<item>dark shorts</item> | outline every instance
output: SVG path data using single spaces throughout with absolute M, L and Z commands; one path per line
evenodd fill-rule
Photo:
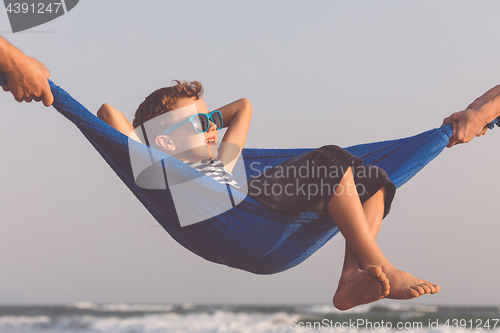
M 292 158 L 285 162 L 268 170 L 259 176 L 248 181 L 248 195 L 256 200 L 269 209 L 280 212 L 293 214 L 305 211 L 312 211 L 323 214 L 328 214 L 327 205 L 338 186 L 345 172 L 352 166 L 353 176 L 361 203 L 365 202 L 384 186 L 386 190 L 384 212 L 384 217 L 389 213 L 391 204 L 394 197 L 396 188 L 384 170 L 376 166 L 370 165 L 363 166 L 361 159 L 351 154 L 338 146 L 328 145 Z M 343 188 L 338 188 L 337 194 L 342 192 Z

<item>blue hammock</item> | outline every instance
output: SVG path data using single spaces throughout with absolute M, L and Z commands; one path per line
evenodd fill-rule
M 169 234 L 182 246 L 207 260 L 258 274 L 272 274 L 286 270 L 299 264 L 310 256 L 340 231 L 330 217 L 307 211 L 296 215 L 278 213 L 267 209 L 250 197 L 241 197 L 238 205 L 222 214 L 204 221 L 184 227 L 180 227 L 170 190 L 149 190 L 137 186 L 132 172 L 129 152 L 142 157 L 149 162 L 151 149 L 139 143 L 129 142 L 128 137 L 115 130 L 90 112 L 61 88 L 50 82 L 55 101 L 53 105 L 59 112 L 75 124 L 128 187 Z M 451 124 L 411 137 L 388 141 L 358 145 L 346 148 L 350 153 L 361 158 L 364 164 L 374 164 L 384 169 L 397 187 L 401 186 L 411 178 L 442 151 L 448 143 L 452 133 Z M 290 158 L 307 152 L 312 149 L 244 149 L 242 152 L 247 170 L 278 165 Z M 168 158 L 163 160 L 173 170 L 178 170 L 179 176 L 196 177 L 197 171 L 174 158 Z M 200 186 L 204 186 L 216 196 L 228 192 L 225 186 L 207 177 L 199 177 Z M 160 160 L 165 156 L 157 155 L 155 159 Z M 210 198 L 206 198 L 207 203 L 213 203 Z M 162 154 L 155 150 L 154 154 Z M 209 209 L 211 205 L 203 205 Z

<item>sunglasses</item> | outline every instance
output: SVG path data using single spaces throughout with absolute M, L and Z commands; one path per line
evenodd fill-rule
M 205 113 L 200 113 L 192 116 L 169 127 L 160 134 L 167 135 L 173 132 L 179 128 L 187 122 L 190 121 L 194 129 L 198 133 L 202 133 L 207 132 L 210 126 L 210 120 L 216 125 L 217 130 L 223 129 L 223 124 L 222 113 L 216 110 L 207 114 Z

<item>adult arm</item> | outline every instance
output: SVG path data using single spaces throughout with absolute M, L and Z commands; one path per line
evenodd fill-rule
M 227 130 L 219 148 L 219 153 L 218 158 L 224 165 L 227 171 L 231 172 L 244 146 L 248 133 L 252 115 L 252 106 L 249 100 L 245 98 L 243 98 L 217 109 L 222 113 L 224 126 Z
M 496 118 L 500 117 L 500 85 L 498 85 L 489 90 L 481 96 L 474 100 L 465 110 L 454 113 L 450 116 L 444 119 L 443 125 L 449 124 L 453 124 L 453 134 L 449 142 L 448 147 L 451 147 L 457 144 L 470 142 L 474 137 L 484 135 L 488 128 L 485 126 Z
M 5 73 L 7 79 L 7 83 L 1 87 L 6 91 L 10 91 L 18 102 L 24 101 L 29 102 L 33 100 L 37 101 L 43 101 L 44 106 L 50 106 L 53 102 L 53 96 L 48 81 L 50 77 L 50 73 L 44 65 L 37 60 L 27 56 L 22 52 L 13 46 L 0 35 L 0 70 Z

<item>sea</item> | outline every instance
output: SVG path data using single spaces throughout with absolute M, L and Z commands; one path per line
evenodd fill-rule
M 332 305 L 207 305 L 185 304 L 111 304 L 77 303 L 64 305 L 0 305 L 0 332 L 33 333 L 60 333 L 65 332 L 94 333 L 102 332 L 111 333 L 235 333 L 240 332 L 244 333 L 333 332 L 388 332 L 395 331 L 422 332 L 467 332 L 481 330 L 500 331 L 500 308 L 496 306 L 473 307 L 461 306 L 433 306 L 409 305 L 398 303 L 361 306 L 345 312 L 338 311 Z

